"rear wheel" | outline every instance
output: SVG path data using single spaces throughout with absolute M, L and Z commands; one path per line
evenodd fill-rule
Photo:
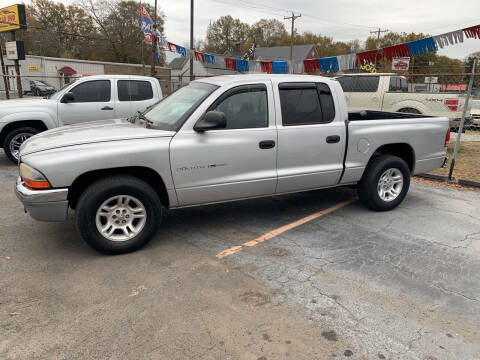
M 142 247 L 153 237 L 160 222 L 162 214 L 160 200 L 157 193 L 147 184 L 138 178 L 127 176 L 116 176 L 102 179 L 90 185 L 80 197 L 76 211 L 76 217 L 77 229 L 84 240 L 91 246 L 97 250 L 109 254 L 119 254 L 134 251 Z
M 36 134 L 40 132 L 39 130 L 31 127 L 22 127 L 11 130 L 6 136 L 3 146 L 5 153 L 10 160 L 14 163 L 18 163 L 19 150 L 24 141 Z
M 360 200 L 364 205 L 373 210 L 378 211 L 387 211 L 392 209 L 399 205 L 405 197 L 408 191 L 410 183 L 410 171 L 408 166 L 404 160 L 398 157 L 390 155 L 383 155 L 373 159 L 368 166 L 359 185 L 358 192 Z

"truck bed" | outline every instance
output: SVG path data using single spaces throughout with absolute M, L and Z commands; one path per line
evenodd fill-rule
M 426 118 L 430 118 L 434 116 L 431 116 L 419 114 L 414 114 L 394 112 L 377 111 L 369 110 L 362 110 L 358 111 L 348 112 L 348 121 L 372 120 L 401 119 Z

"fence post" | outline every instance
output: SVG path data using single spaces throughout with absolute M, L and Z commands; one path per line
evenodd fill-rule
M 467 91 L 467 96 L 465 102 L 460 124 L 458 130 L 457 136 L 451 162 L 450 167 L 448 178 L 451 181 L 453 177 L 453 174 L 456 158 L 460 144 L 461 136 L 462 132 L 463 132 L 466 113 L 470 98 L 472 90 L 474 80 L 476 63 L 478 62 L 476 56 L 473 61 L 472 71 Z

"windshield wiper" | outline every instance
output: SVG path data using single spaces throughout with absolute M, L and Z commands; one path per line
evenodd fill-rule
M 127 122 L 128 121 L 135 124 L 136 120 L 141 120 L 145 122 L 147 126 L 155 125 L 154 124 L 154 122 L 148 119 L 144 114 L 139 111 L 137 111 L 137 113 L 133 116 L 129 118 L 127 118 Z

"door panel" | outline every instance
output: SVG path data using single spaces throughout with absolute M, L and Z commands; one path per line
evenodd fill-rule
M 94 80 L 81 82 L 71 90 L 75 97 L 73 102 L 66 103 L 58 102 L 58 118 L 63 125 L 67 125 L 91 121 L 111 119 L 115 119 L 115 103 L 110 80 Z
M 276 180 L 276 147 L 268 149 L 260 149 L 259 143 L 265 140 L 276 139 L 276 130 L 271 128 L 247 129 L 213 130 L 202 133 L 191 131 L 177 134 L 172 140 L 170 147 L 172 172 L 178 199 L 180 205 L 189 205 L 272 194 L 275 190 Z
M 143 112 L 146 108 L 155 102 L 152 84 L 150 81 L 131 79 L 133 80 L 117 80 L 117 104 L 116 113 L 118 118 L 124 118 L 129 117 L 137 113 L 137 111 Z
M 329 87 L 325 84 L 315 84 L 309 85 L 303 84 L 301 90 L 290 84 L 288 88 L 282 89 L 280 83 L 280 99 L 282 114 L 278 128 L 278 157 L 277 162 L 278 182 L 276 192 L 281 193 L 319 188 L 337 184 L 343 169 L 343 156 L 346 138 L 345 124 L 339 119 L 340 115 L 335 113 L 335 101 L 331 94 Z M 314 96 L 318 93 L 318 99 Z

